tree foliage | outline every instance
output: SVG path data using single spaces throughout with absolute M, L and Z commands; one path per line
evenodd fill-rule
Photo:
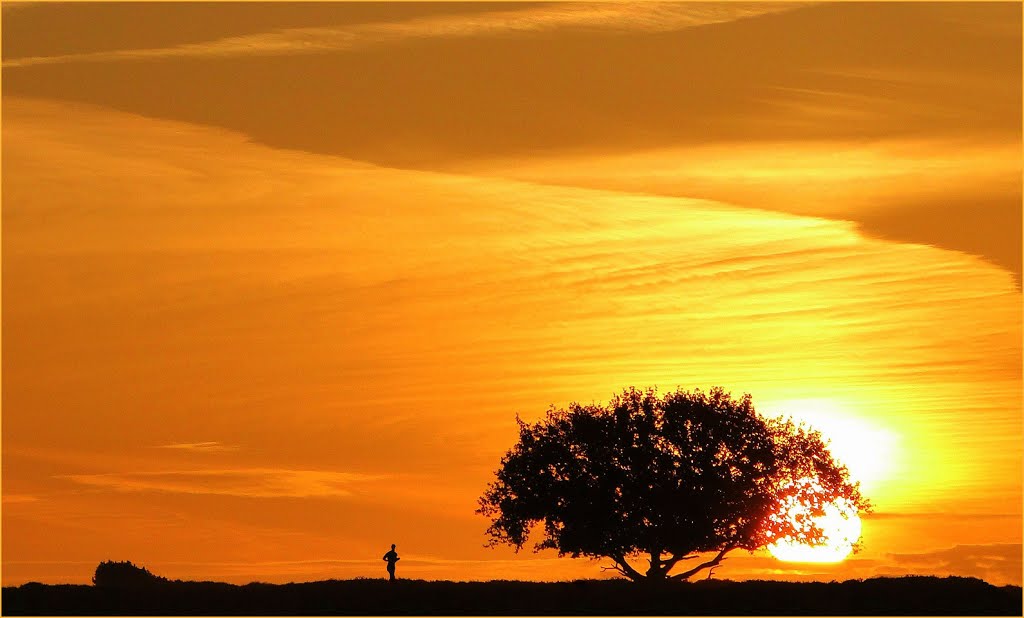
M 703 569 L 716 566 L 734 549 L 754 550 L 786 535 L 809 544 L 821 543 L 823 531 L 813 522 L 826 505 L 842 498 L 859 510 L 869 507 L 845 468 L 833 459 L 819 433 L 785 420 L 768 420 L 757 415 L 749 395 L 736 399 L 719 387 L 706 392 L 677 390 L 659 397 L 655 391 L 628 388 L 604 406 L 573 403 L 566 409 L 550 408 L 545 419 L 531 425 L 519 419 L 519 441 L 503 458 L 495 478 L 480 500 L 479 512 L 493 520 L 487 531 L 493 545 L 503 543 L 522 549 L 535 526 L 542 523 L 543 535 L 535 549 L 553 548 L 561 555 L 612 558 L 615 570 L 634 580 L 687 579 Z M 781 506 L 795 497 L 807 508 L 791 517 L 779 517 Z M 669 574 L 680 562 L 698 559 L 704 553 L 706 560 L 678 574 Z M 644 572 L 631 565 L 628 558 L 644 555 L 650 563 Z
M 152 585 L 167 582 L 166 578 L 155 575 L 144 567 L 136 565 L 129 561 L 118 562 L 112 561 L 103 561 L 98 564 L 92 581 L 95 586 L 113 588 L 129 588 Z

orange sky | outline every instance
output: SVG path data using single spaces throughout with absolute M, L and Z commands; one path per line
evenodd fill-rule
M 515 440 L 515 415 L 536 420 L 550 404 L 604 400 L 624 386 L 723 387 L 752 394 L 760 411 L 794 415 L 823 429 L 877 507 L 864 521 L 864 551 L 839 565 L 786 564 L 765 554 L 731 556 L 715 576 L 825 580 L 909 573 L 966 575 L 1021 585 L 1021 5 L 638 4 L 164 5 L 17 5 L 3 4 L 3 582 L 87 582 L 100 559 L 131 560 L 169 578 L 275 582 L 382 575 L 380 555 L 397 542 L 401 576 L 446 579 L 602 577 L 598 563 L 484 548 L 486 521 L 472 512 L 501 455 Z

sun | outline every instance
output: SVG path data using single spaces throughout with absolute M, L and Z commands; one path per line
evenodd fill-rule
M 836 460 L 848 467 L 851 479 L 859 483 L 862 491 L 869 490 L 897 472 L 899 467 L 896 435 L 848 411 L 842 403 L 827 399 L 790 399 L 770 407 L 774 411 L 768 413 L 791 418 L 821 432 Z M 811 545 L 805 539 L 785 537 L 768 546 L 770 553 L 779 560 L 795 562 L 833 563 L 843 561 L 853 550 L 861 535 L 862 523 L 855 505 L 843 498 L 824 506 L 824 514 L 811 519 L 823 532 L 823 543 Z M 807 516 L 807 508 L 794 496 L 788 500 L 774 517 L 781 521 L 789 520 L 794 522 Z M 817 484 L 815 479 L 806 478 L 795 482 L 811 492 Z
M 804 541 L 790 537 L 784 537 L 768 546 L 769 552 L 777 559 L 790 562 L 833 563 L 843 561 L 852 551 L 854 546 L 860 537 L 862 525 L 855 506 L 845 499 L 841 498 L 824 506 L 824 514 L 813 518 L 814 523 L 822 529 L 824 538 L 821 544 L 810 545 Z M 799 503 L 796 498 L 792 498 L 781 510 L 779 516 L 786 517 L 795 522 L 799 515 L 807 513 L 807 507 Z

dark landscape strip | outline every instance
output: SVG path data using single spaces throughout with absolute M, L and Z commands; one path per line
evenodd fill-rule
M 75 585 L 48 585 L 33 583 L 3 589 L 3 614 L 11 615 L 721 615 L 1023 615 L 1021 586 L 994 586 L 980 580 L 968 578 L 904 577 L 825 583 L 799 583 L 768 581 L 731 582 L 717 580 L 649 586 L 619 580 L 542 583 L 512 581 L 462 582 L 402 580 L 392 583 L 381 580 L 341 580 L 277 585 L 257 583 L 243 585 L 209 582 L 164 582 L 124 588 Z

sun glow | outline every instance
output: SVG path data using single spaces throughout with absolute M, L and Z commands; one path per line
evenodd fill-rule
M 852 551 L 854 546 L 860 537 L 862 524 L 855 507 L 844 499 L 840 499 L 824 506 L 824 515 L 811 518 L 813 522 L 823 530 L 823 537 L 820 544 L 811 545 L 806 540 L 790 537 L 785 537 L 768 546 L 769 552 L 779 560 L 794 562 L 832 563 L 844 560 Z M 809 508 L 794 497 L 789 500 L 782 511 L 782 515 L 796 521 L 799 516 L 809 512 Z
M 828 444 L 829 450 L 838 461 L 848 467 L 852 480 L 859 482 L 863 492 L 870 494 L 881 484 L 898 473 L 899 461 L 898 437 L 895 432 L 882 428 L 855 415 L 838 402 L 830 399 L 797 399 L 782 402 L 774 406 L 767 406 L 769 414 L 787 416 L 820 432 Z

